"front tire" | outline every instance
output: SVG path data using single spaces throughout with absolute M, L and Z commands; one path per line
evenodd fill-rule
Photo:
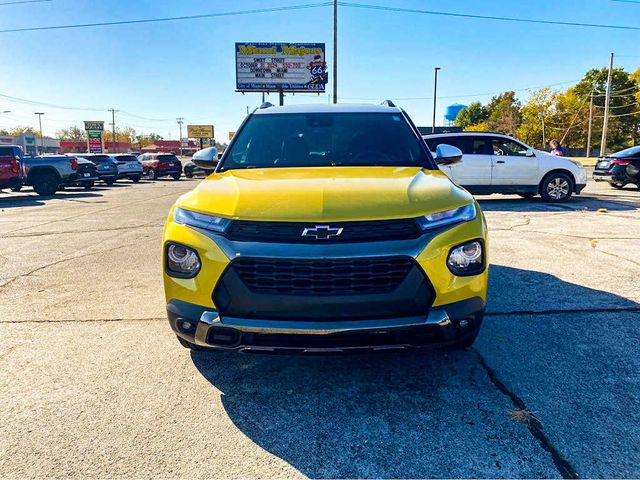
M 626 182 L 611 182 L 610 185 L 612 188 L 617 189 L 619 190 L 624 188 L 627 184 Z
M 135 183 L 138 183 L 140 181 L 141 177 L 139 176 L 132 176 L 134 177 L 130 177 L 131 181 Z
M 37 194 L 41 196 L 51 196 L 55 194 L 59 187 L 59 183 L 58 179 L 55 174 L 49 173 L 40 173 L 35 176 L 32 180 L 32 185 Z
M 180 172 L 172 175 L 172 178 L 176 181 L 180 180 L 181 176 Z
M 105 184 L 108 186 L 112 186 L 115 182 L 117 180 L 113 179 L 115 178 L 105 179 Z
M 545 202 L 554 203 L 559 203 L 568 201 L 571 197 L 574 189 L 574 181 L 569 175 L 561 172 L 556 172 L 548 175 L 543 179 L 540 185 L 540 192 L 541 196 Z
M 90 190 L 94 187 L 94 183 L 92 180 L 91 182 L 87 182 L 82 185 L 85 190 Z

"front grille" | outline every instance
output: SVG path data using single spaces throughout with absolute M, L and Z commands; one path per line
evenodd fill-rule
M 296 222 L 272 222 L 233 220 L 226 233 L 227 237 L 233 240 L 252 242 L 291 243 L 317 244 L 362 242 L 411 239 L 418 238 L 421 233 L 415 220 L 411 218 L 390 220 L 343 222 L 330 222 L 319 224 Z M 329 225 L 333 230 L 342 229 L 340 235 L 330 236 L 326 238 L 317 238 L 313 236 L 302 236 L 305 229 L 313 229 L 318 225 Z
M 236 259 L 230 265 L 249 290 L 255 293 L 295 295 L 335 295 L 382 294 L 392 292 L 400 285 L 414 265 L 413 261 L 407 257 L 374 257 L 374 258 L 301 260 L 285 259 Z

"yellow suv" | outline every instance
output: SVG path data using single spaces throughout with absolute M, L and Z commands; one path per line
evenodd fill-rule
M 459 161 L 462 154 L 457 148 L 440 144 L 434 159 L 407 114 L 389 101 L 379 105 L 313 105 L 276 107 L 266 103 L 246 118 L 213 173 L 175 203 L 170 212 L 163 233 L 164 286 L 170 325 L 184 347 L 266 351 L 334 352 L 360 349 L 377 350 L 439 345 L 470 346 L 478 334 L 485 307 L 487 283 L 487 227 L 479 206 L 468 192 L 451 182 L 436 164 Z M 195 160 L 200 167 L 212 169 L 214 160 Z

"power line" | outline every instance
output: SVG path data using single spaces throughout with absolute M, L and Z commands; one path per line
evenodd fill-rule
M 332 2 L 324 2 L 320 3 L 312 3 L 296 5 L 256 9 L 202 14 L 183 16 L 150 18 L 146 19 L 129 20 L 91 23 L 35 27 L 17 28 L 0 30 L 0 33 L 25 32 L 30 31 L 55 30 L 104 26 L 112 26 L 133 24 L 152 23 L 189 20 L 209 18 L 235 16 L 296 10 L 323 7 L 332 5 Z
M 546 20 L 530 19 L 496 16 L 468 14 L 448 12 L 415 9 L 396 7 L 388 7 L 380 5 L 376 5 L 346 2 L 339 2 L 340 6 L 356 8 L 406 13 L 419 14 L 465 18 L 524 23 L 580 27 L 610 29 L 640 31 L 640 27 L 632 26 L 601 24 L 574 22 Z
M 15 1 L 4 2 L 0 2 L 0 6 L 9 5 L 21 4 L 34 3 L 38 3 L 49 2 L 53 0 L 13 0 Z
M 507 91 L 519 92 L 523 91 L 534 90 L 547 87 L 551 87 L 565 85 L 574 83 L 580 80 L 571 80 L 557 83 L 514 89 L 509 89 L 502 91 L 469 94 L 438 96 L 439 99 L 451 99 L 475 97 L 494 95 L 498 95 Z M 406 100 L 432 100 L 434 97 L 394 97 L 393 100 L 401 101 Z M 349 100 L 378 100 L 383 97 L 340 97 Z

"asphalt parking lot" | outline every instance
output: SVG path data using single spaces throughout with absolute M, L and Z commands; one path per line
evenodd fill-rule
M 640 477 L 640 212 L 640 191 L 631 188 L 619 191 L 590 183 L 582 196 L 562 206 L 496 195 L 481 200 L 490 226 L 491 268 L 488 313 L 476 347 L 466 352 L 431 351 L 324 357 L 254 356 L 237 354 L 189 352 L 178 344 L 166 321 L 160 269 L 160 234 L 169 205 L 198 180 L 128 182 L 89 191 L 68 189 L 53 199 L 43 199 L 27 189 L 18 194 L 0 192 L 0 477 L 354 477 Z

